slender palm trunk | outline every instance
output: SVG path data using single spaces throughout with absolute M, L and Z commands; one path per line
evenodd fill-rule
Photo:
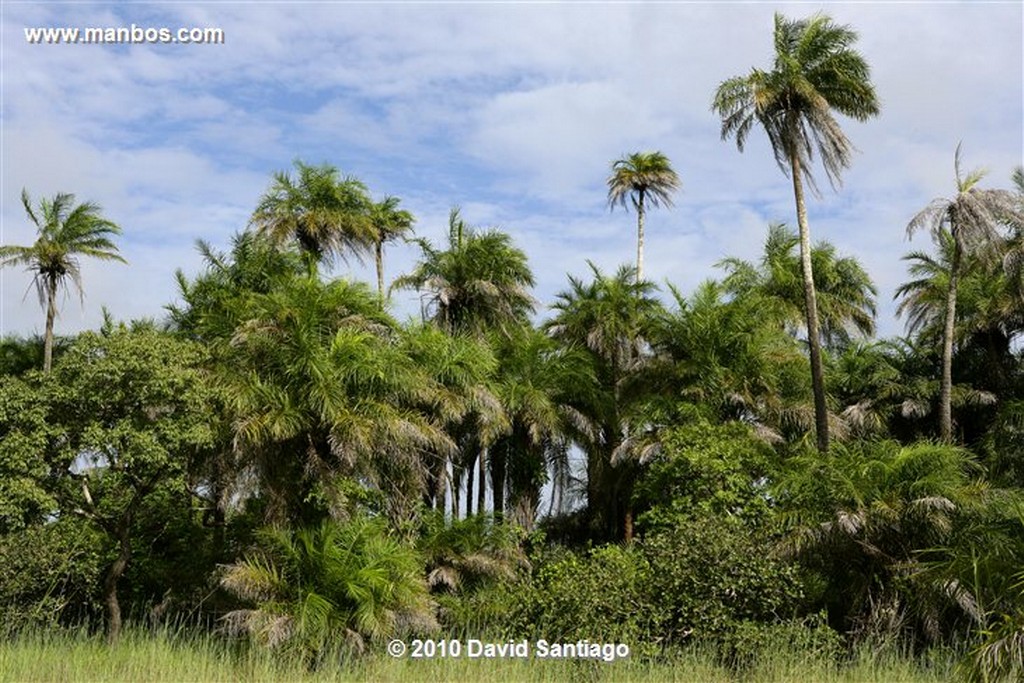
M 490 474 L 493 505 L 493 517 L 496 522 L 503 517 L 505 510 L 505 483 L 507 467 L 507 459 L 508 451 L 504 442 L 488 450 L 490 461 Z
M 805 201 L 801 177 L 802 170 L 799 155 L 790 153 L 791 171 L 794 190 L 799 230 L 802 272 L 804 288 L 808 338 L 815 412 L 816 442 L 818 451 L 823 454 L 829 450 L 829 429 L 820 344 L 820 331 L 811 258 L 811 248 Z
M 954 249 L 950 271 L 949 284 L 947 295 L 945 320 L 943 338 L 942 371 L 940 390 L 940 439 L 946 443 L 952 443 L 951 397 L 952 391 L 952 376 L 951 372 L 957 298 L 957 288 L 961 254 L 961 248 L 955 224 L 952 229 L 954 241 Z
M 375 256 L 378 292 L 379 297 L 382 303 L 384 300 L 384 288 L 383 265 L 383 256 L 382 252 L 383 248 L 383 243 L 379 241 L 375 244 Z
M 636 262 L 637 266 L 636 280 L 639 284 L 643 279 L 643 260 L 644 238 L 644 225 L 645 215 L 644 194 L 641 190 L 639 194 L 637 204 L 637 223 L 638 227 L 637 248 L 637 258 Z
M 475 484 L 474 471 L 474 461 L 470 461 L 467 465 L 465 475 L 466 473 L 466 519 L 473 515 L 473 508 Z
M 57 279 L 50 279 L 47 285 L 47 305 L 46 324 L 44 338 L 44 372 L 49 373 L 52 366 L 52 356 L 54 339 L 53 330 L 56 313 Z
M 456 520 L 460 518 L 461 510 L 460 492 L 461 486 L 461 476 L 454 462 L 452 464 L 452 475 L 450 479 L 450 487 L 452 494 L 452 518 Z
M 486 449 L 481 448 L 478 457 L 478 464 L 479 468 L 478 473 L 477 514 L 483 514 L 485 510 L 486 482 Z

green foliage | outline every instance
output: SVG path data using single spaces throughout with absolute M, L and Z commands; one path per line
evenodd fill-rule
M 48 473 L 48 466 L 42 454 L 56 430 L 50 425 L 45 404 L 38 400 L 38 395 L 31 383 L 12 377 L 0 377 L 0 535 L 23 529 L 28 525 L 42 521 L 58 507 L 57 501 L 45 484 Z
M 499 580 L 511 581 L 519 570 L 529 566 L 519 544 L 522 535 L 516 528 L 508 524 L 492 522 L 486 514 L 479 514 L 462 519 L 446 520 L 444 512 L 439 510 L 426 516 L 417 547 L 425 558 L 428 584 L 434 589 L 454 591 L 468 591 Z
M 977 602 L 963 581 L 951 583 L 947 577 L 923 572 L 924 552 L 954 543 L 959 528 L 994 503 L 993 496 L 977 477 L 982 473 L 973 456 L 962 448 L 924 443 L 903 447 L 893 442 L 879 441 L 838 446 L 828 458 L 812 455 L 794 457 L 776 493 L 790 526 L 786 547 L 817 573 L 825 583 L 818 598 L 829 611 L 832 624 L 859 637 L 900 635 L 936 641 L 945 635 L 956 617 L 977 618 Z
M 716 638 L 731 630 L 737 622 L 750 621 L 770 622 L 793 617 L 802 606 L 803 590 L 796 567 L 773 552 L 774 542 L 765 532 L 728 517 L 704 514 L 679 522 L 674 527 L 649 534 L 641 547 L 651 567 L 651 579 L 648 589 L 651 601 L 666 610 L 660 630 L 668 640 L 679 642 L 691 637 L 699 639 Z
M 729 633 L 739 623 L 749 621 L 769 623 L 795 615 L 802 604 L 803 594 L 796 567 L 772 554 L 772 540 L 762 532 L 754 531 L 733 520 L 711 515 L 676 519 L 673 526 L 649 533 L 642 542 L 626 546 L 604 545 L 583 555 L 567 552 L 539 560 L 531 586 L 513 620 L 517 634 L 568 640 L 587 639 L 626 642 L 648 652 L 691 640 L 714 641 Z
M 661 451 L 638 482 L 635 494 L 638 508 L 647 510 L 639 517 L 640 525 L 655 528 L 671 526 L 679 519 L 696 514 L 701 515 L 737 518 L 754 525 L 769 514 L 768 478 L 775 468 L 775 454 L 766 443 L 754 436 L 752 429 L 745 424 L 733 422 L 722 425 L 700 422 L 692 425 L 667 429 L 661 435 Z
M 754 293 L 729 299 L 725 287 L 717 282 L 705 281 L 687 298 L 676 288 L 671 289 L 676 307 L 657 318 L 652 336 L 656 357 L 642 374 L 643 383 L 668 407 L 662 412 L 678 413 L 680 403 L 686 403 L 710 421 L 742 421 L 752 425 L 761 437 L 773 441 L 804 436 L 812 425 L 809 391 L 806 379 L 806 359 L 796 340 L 785 332 L 779 321 L 778 302 Z
M 297 159 L 294 163 L 296 174 L 294 178 L 286 172 L 275 172 L 271 185 L 261 198 L 250 220 L 259 232 L 279 245 L 294 240 L 308 259 L 310 274 L 314 273 L 316 264 L 322 260 L 329 262 L 335 257 L 347 258 L 351 253 L 358 256 L 367 252 L 376 241 L 377 232 L 370 218 L 371 204 L 366 186 L 354 176 L 342 177 L 337 168 L 325 163 L 314 167 Z
M 663 619 L 661 608 L 648 591 L 652 570 L 650 564 L 638 548 L 606 544 L 583 555 L 567 552 L 538 562 L 532 584 L 512 618 L 513 628 L 520 637 L 541 637 L 553 642 L 569 642 L 585 638 L 596 641 L 636 644 L 659 641 L 659 627 Z
M 229 631 L 249 633 L 255 640 L 272 648 L 282 646 L 300 653 L 315 664 L 328 648 L 344 645 L 361 652 L 368 643 L 398 635 L 435 630 L 436 624 L 422 573 L 422 559 L 416 551 L 389 535 L 382 520 L 358 515 L 342 525 L 327 519 L 317 527 L 294 530 L 268 529 L 260 534 L 260 548 L 227 568 L 221 584 L 238 597 L 253 604 L 253 608 L 236 610 L 224 617 Z
M 823 342 L 831 347 L 841 347 L 850 342 L 854 330 L 865 336 L 873 334 L 877 291 L 866 271 L 855 258 L 837 256 L 835 247 L 830 242 L 820 242 L 811 248 L 812 267 Z M 716 264 L 729 272 L 723 284 L 733 297 L 744 297 L 756 294 L 773 303 L 773 310 L 791 333 L 806 325 L 804 293 L 799 252 L 799 236 L 784 224 L 776 223 L 770 226 L 761 261 L 757 264 L 729 257 Z
M 111 639 L 115 639 L 121 623 L 117 586 L 131 558 L 135 517 L 146 499 L 158 489 L 168 488 L 188 500 L 186 473 L 196 452 L 210 443 L 207 388 L 196 368 L 202 357 L 199 347 L 143 325 L 112 327 L 103 336 L 85 332 L 68 349 L 50 374 L 30 374 L 24 381 L 5 379 L 1 391 L 13 393 L 18 414 L 0 431 L 0 447 L 8 467 L 14 464 L 20 478 L 13 481 L 35 483 L 25 489 L 37 497 L 42 491 L 57 504 L 44 512 L 83 516 L 104 536 L 100 549 L 113 555 L 103 580 Z M 21 506 L 21 516 L 5 514 L 7 527 L 31 521 L 33 507 L 23 495 L 13 503 Z M 36 521 L 42 512 L 36 500 Z
M 453 334 L 483 335 L 491 329 L 506 332 L 526 321 L 536 304 L 528 291 L 535 283 L 524 252 L 513 245 L 511 237 L 498 229 L 480 230 L 467 226 L 456 208 L 450 213 L 446 250 L 438 249 L 425 240 L 418 240 L 423 255 L 411 274 L 399 277 L 391 287 L 398 289 L 415 289 L 423 293 L 426 301 L 425 316 L 429 316 L 439 327 Z
M 102 572 L 111 559 L 109 549 L 104 546 L 103 535 L 82 519 L 70 516 L 46 524 L 33 526 L 0 536 L 0 564 L 4 569 L 0 574 L 0 629 L 21 629 L 32 624 L 50 626 L 87 619 L 100 611 L 101 601 L 99 586 Z

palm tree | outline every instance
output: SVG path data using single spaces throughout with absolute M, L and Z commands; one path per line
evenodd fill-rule
M 944 554 L 954 540 L 961 525 L 997 502 L 985 483 L 976 479 L 982 468 L 968 451 L 947 445 L 920 442 L 905 447 L 891 441 L 865 441 L 838 448 L 836 454 L 792 457 L 773 497 L 783 509 L 783 519 L 790 528 L 782 549 L 797 555 L 829 580 L 821 596 L 834 623 L 857 635 L 890 635 L 911 625 L 930 641 L 939 638 L 939 623 L 944 611 L 951 608 L 971 619 L 978 618 L 975 598 L 963 583 L 936 578 L 924 571 L 925 553 Z
M 1022 217 L 1018 199 L 1012 192 L 1004 190 L 983 190 L 977 186 L 986 173 L 980 169 L 963 176 L 961 172 L 961 146 L 957 145 L 954 164 L 957 187 L 956 197 L 935 199 L 924 209 L 912 218 L 907 227 L 908 236 L 921 229 L 928 229 L 941 246 L 943 232 L 947 230 L 952 240 L 952 252 L 949 266 L 942 339 L 943 349 L 940 395 L 940 438 L 947 443 L 952 440 L 952 360 L 955 331 L 958 282 L 964 255 L 985 260 L 995 259 L 1002 237 L 998 228 L 1005 220 Z
M 296 159 L 294 163 L 297 174 L 295 179 L 286 172 L 274 173 L 272 185 L 261 198 L 251 218 L 251 225 L 280 245 L 294 238 L 306 257 L 311 274 L 317 263 L 338 256 L 344 259 L 349 252 L 359 257 L 375 244 L 376 232 L 368 216 L 370 202 L 365 185 L 354 177 L 341 177 L 337 168 L 327 164 L 313 166 Z
M 803 186 L 803 178 L 816 190 L 811 168 L 815 148 L 819 153 L 827 176 L 833 186 L 838 185 L 840 172 L 850 164 L 853 147 L 833 115 L 833 110 L 861 121 L 878 113 L 879 108 L 866 61 L 851 46 L 857 36 L 850 28 L 834 24 L 830 18 L 819 14 L 808 19 L 791 21 L 776 12 L 774 23 L 775 62 L 771 72 L 753 68 L 751 73 L 724 81 L 717 89 L 712 107 L 722 118 L 721 134 L 723 139 L 735 134 L 738 148 L 742 151 L 748 135 L 756 122 L 764 128 L 779 166 L 792 179 L 800 236 L 801 256 L 815 411 L 817 445 L 820 452 L 827 452 L 829 444 L 828 419 L 820 345 L 820 335 L 809 232 Z
M 813 406 L 804 377 L 805 360 L 795 339 L 776 323 L 782 315 L 780 302 L 757 291 L 730 299 L 723 284 L 706 280 L 686 299 L 678 289 L 671 288 L 675 306 L 657 319 L 651 340 L 655 357 L 644 371 L 645 383 L 660 405 L 655 408 L 665 416 L 661 421 L 671 423 L 678 415 L 680 406 L 687 404 L 713 422 L 739 421 L 753 426 L 760 438 L 776 443 L 790 437 L 802 438 L 813 428 Z
M 637 152 L 624 157 L 614 162 L 612 166 L 612 174 L 607 181 L 609 207 L 613 209 L 616 205 L 627 206 L 628 197 L 637 211 L 637 246 L 636 277 L 639 282 L 643 277 L 644 220 L 647 201 L 652 206 L 657 207 L 661 204 L 672 206 L 671 193 L 679 189 L 682 182 L 671 166 L 669 159 L 662 152 Z
M 25 265 L 34 275 L 33 280 L 41 303 L 46 309 L 46 325 L 44 337 L 44 372 L 49 372 L 52 366 L 53 326 L 57 311 L 57 292 L 70 279 L 84 304 L 84 299 L 78 255 L 126 263 L 110 238 L 121 233 L 120 227 L 102 216 L 100 207 L 92 201 L 76 205 L 74 194 L 59 193 L 52 199 L 40 199 L 38 209 L 34 209 L 27 191 L 23 189 L 21 197 L 24 208 L 38 232 L 38 238 L 32 246 L 0 245 L 0 267 L 11 265 Z
M 318 526 L 296 530 L 268 529 L 260 534 L 261 548 L 226 568 L 221 584 L 231 592 L 254 606 L 233 611 L 224 617 L 230 631 L 249 633 L 257 641 L 272 648 L 287 647 L 303 656 L 312 668 L 332 645 L 345 644 L 360 652 L 368 641 L 397 635 L 412 629 L 429 630 L 437 629 L 418 552 L 390 536 L 381 519 L 357 516 L 344 525 L 328 520 Z
M 524 326 L 514 337 L 496 342 L 499 367 L 497 375 L 497 390 L 511 427 L 489 448 L 495 516 L 510 509 L 515 522 L 528 531 L 533 530 L 542 490 L 551 470 L 556 489 L 568 478 L 560 469 L 566 462 L 563 457 L 575 436 L 593 438 L 592 423 L 579 409 L 582 388 L 594 384 L 594 375 L 585 351 L 578 348 L 562 348 L 550 337 L 535 328 Z
M 849 344 L 851 330 L 866 336 L 874 334 L 875 300 L 877 291 L 868 274 L 855 257 L 837 257 L 835 246 L 828 242 L 820 242 L 812 247 L 811 254 L 822 341 L 827 347 Z M 800 258 L 793 252 L 799 244 L 799 236 L 782 223 L 771 224 L 760 264 L 756 265 L 736 258 L 728 258 L 716 264 L 729 272 L 723 284 L 734 297 L 745 297 L 755 293 L 778 302 L 784 325 L 793 330 L 805 323 Z
M 418 240 L 423 256 L 412 273 L 398 277 L 392 286 L 398 289 L 417 289 L 426 297 L 425 309 L 435 324 L 452 334 L 463 333 L 480 336 L 493 329 L 509 331 L 526 321 L 534 309 L 534 301 L 528 290 L 535 284 L 525 253 L 513 245 L 509 234 L 496 230 L 480 231 L 466 225 L 457 208 L 450 212 L 447 250 L 439 250 L 425 240 Z
M 302 276 L 283 283 L 272 292 L 250 296 L 232 337 L 215 342 L 226 361 L 216 377 L 231 414 L 235 447 L 248 454 L 268 502 L 267 514 L 273 521 L 308 522 L 317 520 L 325 511 L 315 508 L 317 491 L 332 496 L 332 486 L 343 477 L 352 477 L 365 484 L 382 488 L 394 499 L 417 502 L 422 499 L 425 480 L 419 455 L 422 450 L 443 451 L 454 448 L 448 436 L 420 407 L 429 401 L 434 384 L 397 343 L 397 324 L 381 310 L 380 302 L 368 286 L 339 280 L 325 284 L 315 277 Z
M 397 197 L 387 196 L 381 201 L 373 204 L 370 208 L 370 216 L 374 232 L 374 247 L 378 289 L 379 296 L 383 301 L 384 295 L 383 264 L 383 245 L 403 237 L 412 232 L 414 217 L 409 211 L 398 209 L 400 201 Z
M 554 306 L 555 316 L 545 324 L 545 330 L 565 347 L 583 349 L 589 357 L 594 380 L 591 386 L 578 388 L 584 396 L 580 409 L 594 425 L 593 436 L 582 440 L 587 454 L 587 504 L 591 520 L 605 536 L 630 538 L 632 533 L 631 495 L 636 464 L 620 455 L 632 422 L 635 392 L 642 389 L 635 386 L 640 370 L 651 357 L 649 340 L 654 321 L 663 311 L 654 294 L 655 284 L 635 278 L 635 268 L 624 266 L 612 275 L 605 275 L 591 263 L 593 279 L 589 284 L 570 275 L 570 288 L 558 294 Z
M 426 240 L 418 240 L 423 256 L 411 274 L 404 275 L 395 280 L 393 288 L 420 290 L 425 300 L 423 315 L 449 334 L 471 336 L 482 340 L 490 333 L 508 336 L 527 322 L 534 309 L 534 300 L 528 291 L 535 283 L 525 253 L 513 245 L 509 234 L 494 229 L 481 231 L 466 225 L 456 208 L 450 212 L 447 250 L 437 249 Z M 472 472 L 479 459 L 478 511 L 484 508 L 486 472 L 484 463 L 488 429 L 478 422 L 482 415 L 474 410 L 456 429 L 462 455 L 460 469 L 468 473 L 467 514 L 472 504 Z

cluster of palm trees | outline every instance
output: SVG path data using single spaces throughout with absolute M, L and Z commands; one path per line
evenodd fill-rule
M 879 553 L 916 562 L 903 540 L 864 535 L 913 525 L 925 543 L 941 537 L 951 511 L 966 504 L 971 483 L 947 451 L 895 446 L 837 461 L 831 442 L 888 437 L 908 444 L 927 436 L 989 450 L 989 463 L 1009 487 L 1022 485 L 1020 363 L 1012 343 L 1024 329 L 1024 173 L 1015 175 L 1016 191 L 980 188 L 981 172 L 962 173 L 959 146 L 955 158 L 956 195 L 934 201 L 908 222 L 907 233 L 928 230 L 938 250 L 907 255 L 911 279 L 896 292 L 912 339 L 872 341 L 877 291 L 861 264 L 809 236 L 805 183 L 815 192 L 815 156 L 835 188 L 854 150 L 835 114 L 865 120 L 880 111 L 866 62 L 853 48 L 857 34 L 822 15 L 796 21 L 775 15 L 773 66 L 722 82 L 712 99 L 724 139 L 734 137 L 741 152 L 753 128 L 763 128 L 779 166 L 793 183 L 797 232 L 781 224 L 770 226 L 760 261 L 721 260 L 722 280 L 704 282 L 689 296 L 670 286 L 668 304 L 642 272 L 646 209 L 670 205 L 682 182 L 662 152 L 638 152 L 614 161 L 606 187 L 609 207 L 632 205 L 637 215 L 637 261 L 608 274 L 591 265 L 589 278 L 571 277 L 540 324 L 528 260 L 506 232 L 468 225 L 457 209 L 451 212 L 445 244 L 414 240 L 421 256 L 413 270 L 385 286 L 384 247 L 411 236 L 414 219 L 392 195 L 374 203 L 365 184 L 331 166 L 295 162 L 294 173 L 278 172 L 228 254 L 198 243 L 207 269 L 193 280 L 178 274 L 181 303 L 169 307 L 171 333 L 203 343 L 210 351 L 202 369 L 217 399 L 210 422 L 217 442 L 193 466 L 218 525 L 243 501 L 257 501 L 265 521 L 306 531 L 278 532 L 272 542 L 294 584 L 275 583 L 255 565 L 237 564 L 226 580 L 240 590 L 279 591 L 284 601 L 304 595 L 309 578 L 290 549 L 300 544 L 310 553 L 334 553 L 339 530 L 323 524 L 369 504 L 402 529 L 425 507 L 456 520 L 486 513 L 534 528 L 548 486 L 551 510 L 564 511 L 583 500 L 582 535 L 596 540 L 633 539 L 637 482 L 663 446 L 662 435 L 678 425 L 741 423 L 785 454 L 813 441 L 818 456 L 804 468 L 849 483 L 850 497 L 813 503 L 837 518 L 805 528 L 798 552 L 830 546 L 830 558 L 857 557 L 874 577 L 874 560 L 856 554 L 869 543 Z M 40 234 L 33 246 L 0 246 L 0 264 L 28 266 L 47 312 L 43 371 L 51 370 L 58 291 L 69 281 L 81 290 L 78 256 L 123 261 L 111 239 L 121 231 L 95 205 L 61 194 L 34 207 L 25 192 L 23 206 Z M 320 264 L 374 257 L 377 291 L 362 283 L 321 277 Z M 387 312 L 390 289 L 411 289 L 421 293 L 422 321 L 402 325 Z M 911 470 L 931 456 L 953 494 L 918 495 Z M 281 623 L 264 613 L 237 613 L 236 618 L 271 639 Z M 341 583 L 334 611 L 310 612 L 309 620 L 350 622 Z M 892 600 L 893 582 L 865 587 L 856 600 Z M 378 620 L 398 618 L 382 598 Z M 855 463 L 864 461 L 883 474 L 875 480 Z M 582 468 L 573 467 L 573 451 L 582 453 Z M 438 582 L 454 581 L 439 567 Z
M 423 256 L 414 271 L 395 280 L 391 288 L 415 289 L 423 294 L 423 319 L 449 336 L 488 347 L 482 354 L 497 366 L 534 374 L 516 354 L 532 348 L 534 365 L 588 356 L 585 371 L 548 368 L 543 377 L 588 373 L 602 397 L 582 396 L 585 382 L 573 382 L 576 395 L 553 386 L 525 401 L 522 382 L 500 380 L 485 392 L 462 386 L 464 405 L 432 421 L 407 420 L 400 431 L 369 420 L 387 414 L 383 406 L 437 400 L 398 395 L 409 379 L 395 379 L 376 407 L 349 368 L 335 368 L 343 346 L 339 328 L 354 331 L 348 354 L 371 338 L 388 350 L 401 330 L 381 307 L 386 297 L 383 260 L 384 245 L 410 236 L 415 219 L 393 195 L 374 203 L 364 183 L 326 164 L 315 166 L 296 161 L 294 174 L 278 172 L 251 216 L 252 231 L 238 238 L 233 255 L 219 255 L 199 244 L 210 268 L 193 284 L 179 277 L 186 309 L 171 308 L 177 326 L 208 341 L 223 340 L 225 359 L 249 353 L 230 382 L 237 415 L 231 427 L 234 442 L 300 439 L 316 463 L 340 441 L 329 414 L 354 410 L 336 394 L 347 381 L 367 421 L 354 433 L 366 451 L 378 449 L 370 433 L 419 434 L 407 444 L 463 453 L 428 475 L 435 489 L 443 478 L 478 471 L 477 510 L 483 510 L 485 458 L 490 451 L 495 493 L 505 494 L 510 442 L 544 451 L 535 457 L 565 463 L 565 451 L 572 442 L 588 450 L 587 499 L 593 506 L 603 469 L 622 462 L 623 447 L 638 442 L 631 429 L 651 431 L 650 421 L 621 414 L 629 374 L 660 362 L 659 352 L 690 354 L 662 332 L 664 348 L 657 347 L 654 320 L 667 317 L 643 276 L 644 222 L 648 207 L 669 206 L 681 183 L 668 158 L 658 151 L 629 154 L 613 163 L 606 190 L 609 207 L 632 205 L 638 214 L 636 267 L 608 277 L 594 269 L 592 283 L 570 278 L 570 289 L 560 294 L 542 340 L 529 322 L 536 309 L 530 290 L 534 282 L 525 257 L 502 231 L 473 229 L 453 210 L 445 249 L 417 240 Z M 702 289 L 690 303 L 676 293 L 680 316 L 707 304 L 736 306 L 755 297 L 771 302 L 780 325 L 793 336 L 805 331 L 813 393 L 814 435 L 819 451 L 827 452 L 832 429 L 841 423 L 830 410 L 822 349 L 849 346 L 853 333 L 872 334 L 875 290 L 863 268 L 827 244 L 811 246 L 803 181 L 817 191 L 812 169 L 816 153 L 833 187 L 851 161 L 852 145 L 836 121 L 835 112 L 863 121 L 879 112 L 865 59 L 852 48 L 857 34 L 822 15 L 795 21 L 776 14 L 774 65 L 722 82 L 711 106 L 722 118 L 722 139 L 734 136 L 740 151 L 755 126 L 764 129 L 780 167 L 792 179 L 799 233 L 773 225 L 759 266 L 729 258 L 719 264 L 728 273 L 717 291 Z M 953 344 L 966 333 L 957 329 L 957 302 L 964 270 L 988 268 L 978 285 L 1000 281 L 999 302 L 978 302 L 990 320 L 973 331 L 1008 351 L 1007 319 L 1019 310 L 1010 283 L 1020 279 L 1020 193 L 978 188 L 982 172 L 962 173 L 960 148 L 956 149 L 956 196 L 935 201 L 910 221 L 906 231 L 930 230 L 940 247 L 939 261 L 921 252 L 910 255 L 912 274 L 923 276 L 898 290 L 913 333 L 936 335 L 941 326 L 942 362 L 938 406 L 940 439 L 953 440 Z M 58 290 L 69 280 L 81 291 L 78 256 L 123 261 L 111 238 L 121 232 L 93 203 L 75 204 L 73 195 L 61 194 L 34 207 L 23 192 L 23 206 L 40 234 L 33 246 L 0 246 L 2 265 L 28 265 L 46 310 L 44 371 L 51 367 Z M 356 285 L 318 282 L 318 264 L 373 255 L 376 267 L 378 306 Z M 272 415 L 266 373 L 276 366 L 270 359 L 289 350 L 307 355 L 316 343 L 323 345 L 322 368 L 307 357 L 280 358 L 282 415 Z M 740 409 L 733 414 L 770 432 L 780 429 Z M 434 380 L 451 392 L 454 379 L 448 367 Z M 998 233 L 1007 223 L 1017 227 L 1011 244 Z M 294 247 L 306 270 L 303 281 L 289 247 Z M 300 381 L 292 374 L 292 362 L 309 369 Z M 244 312 L 226 299 L 247 295 Z M 999 276 L 992 267 L 1001 255 L 1006 263 Z M 466 480 L 467 498 L 473 499 L 473 478 Z M 938 289 L 943 289 L 944 311 L 937 308 Z M 751 410 L 753 398 L 734 399 Z M 294 411 L 308 402 L 306 419 Z M 504 406 L 498 392 L 503 385 L 508 394 Z M 535 500 L 536 491 L 519 492 Z

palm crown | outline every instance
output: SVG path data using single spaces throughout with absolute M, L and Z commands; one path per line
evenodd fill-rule
M 23 190 L 21 197 L 24 208 L 31 222 L 36 226 L 38 237 L 35 243 L 29 246 L 6 245 L 0 247 L 0 266 L 25 265 L 29 271 L 34 273 L 33 281 L 37 290 L 40 302 L 47 310 L 47 317 L 44 350 L 44 370 L 49 371 L 52 363 L 53 321 L 56 316 L 56 298 L 58 290 L 70 280 L 84 300 L 78 255 L 82 255 L 103 260 L 126 262 L 118 253 L 111 236 L 120 234 L 121 230 L 115 223 L 103 217 L 99 206 L 91 201 L 76 205 L 74 194 L 59 193 L 52 199 L 41 199 L 37 210 L 33 206 L 27 191 Z
M 672 205 L 671 193 L 679 189 L 681 185 L 680 179 L 671 166 L 669 159 L 661 152 L 632 153 L 614 162 L 612 166 L 612 174 L 607 181 L 608 189 L 608 202 L 611 209 L 620 204 L 625 209 L 629 198 L 637 212 L 638 245 L 637 250 L 637 271 L 636 276 L 638 281 L 643 278 L 644 215 L 647 203 L 655 207 Z

